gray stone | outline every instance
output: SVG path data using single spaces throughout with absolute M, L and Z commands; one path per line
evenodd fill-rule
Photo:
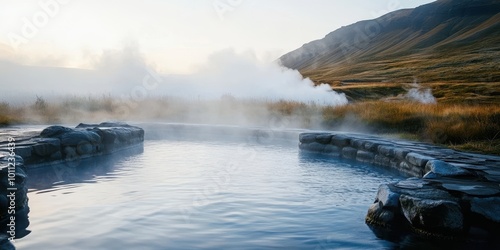
M 430 172 L 426 173 L 423 177 L 423 179 L 437 179 L 442 177 L 442 176 L 437 174 L 433 172 Z
M 485 166 L 467 164 L 459 163 L 453 163 L 453 165 L 464 169 L 471 170 L 488 170 L 489 168 Z
M 80 124 L 75 127 L 78 128 L 92 128 L 99 127 L 99 124 L 88 124 L 80 123 Z
M 399 208 L 399 200 L 400 194 L 392 191 L 390 187 L 386 184 L 382 184 L 381 186 L 380 184 L 377 194 L 376 201 L 381 202 L 384 207 L 388 207 Z
M 132 126 L 124 122 L 120 122 L 116 121 L 114 122 L 103 122 L 98 125 L 100 127 L 114 127 L 112 128 L 119 127 L 132 127 Z
M 389 157 L 393 157 L 394 155 L 394 147 L 385 145 L 380 145 L 378 148 L 378 152 L 382 155 Z
M 331 140 L 333 136 L 332 134 L 321 134 L 316 136 L 316 142 L 323 144 L 330 144 Z
M 500 170 L 485 170 L 483 171 L 489 175 L 493 175 L 500 176 Z
M 366 218 L 366 223 L 369 225 L 373 225 L 384 228 L 399 229 L 405 221 L 404 216 L 397 210 L 384 207 L 381 202 L 376 202 L 370 206 L 367 213 Z
M 329 144 L 331 145 L 326 145 L 324 149 L 324 152 L 327 153 L 340 153 L 340 148 L 334 145 Z
M 408 153 L 405 158 L 406 158 L 407 161 L 413 165 L 420 167 L 422 169 L 424 169 L 428 161 L 433 160 L 434 158 L 427 156 L 422 155 L 417 153 Z
M 63 149 L 63 153 L 67 160 L 68 159 L 76 159 L 78 156 L 77 152 L 75 147 L 67 146 Z
M 59 139 L 55 138 L 46 138 L 39 141 L 34 145 L 32 146 L 33 150 L 34 153 L 40 156 L 49 156 L 54 153 L 61 150 L 61 144 Z
M 413 168 L 413 166 L 407 162 L 404 161 L 400 163 L 399 168 L 399 169 L 408 170 L 412 170 Z
M 495 175 L 494 176 L 490 175 L 486 175 L 485 178 L 489 181 L 497 183 L 500 183 L 500 177 Z
M 428 184 L 428 183 L 417 178 L 408 178 L 410 179 L 403 180 L 396 183 L 395 186 L 400 188 L 409 189 L 421 189 L 425 186 L 424 185 Z
M 379 143 L 374 141 L 366 141 L 364 145 L 364 149 L 371 152 L 375 152 L 376 153 L 378 149 L 379 145 Z
M 117 143 L 117 137 L 116 132 L 110 129 L 93 128 L 91 131 L 97 134 L 101 137 L 101 140 L 104 145 L 111 145 Z M 310 142 L 314 142 L 314 139 L 313 141 Z
M 416 177 L 422 177 L 424 172 L 421 168 L 407 162 L 404 161 L 400 163 L 398 168 L 397 168 L 399 171 L 404 173 L 409 176 Z
M 346 136 L 340 135 L 335 135 L 332 137 L 331 144 L 335 145 L 339 147 L 344 147 L 349 145 L 350 143 L 350 138 Z
M 375 155 L 371 152 L 369 152 L 360 150 L 357 152 L 356 159 L 357 161 L 365 163 L 373 163 Z
M 41 137 L 44 138 L 56 138 L 62 135 L 63 134 L 74 131 L 73 129 L 62 126 L 51 126 L 49 127 L 44 129 L 40 134 Z
M 357 154 L 357 149 L 350 147 L 344 147 L 342 150 L 342 157 L 347 158 L 345 159 L 350 159 L 354 160 L 356 158 Z
M 392 230 L 406 230 L 410 223 L 417 233 L 433 237 L 456 237 L 465 234 L 467 229 L 464 225 L 465 215 L 480 215 L 494 223 L 500 223 L 500 185 L 500 158 L 496 157 L 464 153 L 427 144 L 417 142 L 384 140 L 374 137 L 355 134 L 341 134 L 333 136 L 329 145 L 323 149 L 324 153 L 333 152 L 331 157 L 337 157 L 339 149 L 343 158 L 394 168 L 402 174 L 417 177 L 379 187 L 375 203 L 370 206 L 365 222 L 370 225 L 386 227 Z M 315 142 L 319 144 L 326 143 L 330 137 L 318 134 L 322 139 L 315 138 Z M 309 147 L 321 149 L 317 144 Z M 481 230 L 488 230 L 488 225 Z M 467 211 L 461 209 L 462 204 Z
M 485 185 L 481 185 L 477 183 L 472 183 L 463 181 L 465 182 L 461 183 L 443 183 L 442 186 L 444 188 L 451 191 L 458 191 L 467 194 L 477 196 L 490 196 L 498 194 L 500 194 L 500 190 L 498 187 L 494 188 Z
M 374 160 L 374 164 L 376 164 L 380 166 L 391 167 L 391 159 L 388 157 L 378 154 L 376 154 Z
M 64 146 L 76 146 L 82 143 L 88 143 L 95 144 L 99 143 L 101 139 L 99 135 L 97 133 L 90 131 L 74 131 L 72 132 L 66 133 L 62 135 L 61 136 L 61 145 Z
M 80 155 L 90 155 L 94 153 L 96 153 L 96 147 L 95 147 L 89 142 L 80 142 L 76 147 L 76 152 Z
M 423 199 L 440 200 L 445 200 L 457 202 L 461 199 L 455 197 L 448 192 L 444 190 L 439 189 L 432 187 L 422 187 L 424 188 L 417 189 L 413 189 L 401 188 L 395 189 L 395 193 L 396 192 L 414 197 Z
M 397 159 L 401 161 L 406 160 L 406 156 L 409 152 L 410 151 L 400 148 L 394 148 L 394 153 Z
M 396 159 L 391 159 L 390 163 L 390 167 L 394 169 L 398 169 L 401 162 Z
M 316 141 L 316 139 L 317 133 L 303 133 L 299 134 L 299 141 L 303 143 L 311 143 Z
M 51 160 L 61 160 L 63 157 L 62 153 L 60 152 L 62 151 L 58 151 L 50 155 Z
M 429 161 L 428 161 L 425 167 L 425 171 L 426 173 L 431 172 L 444 177 L 459 176 L 472 175 L 472 173 L 471 172 L 461 168 L 439 160 L 431 160 Z
M 133 132 L 131 129 L 127 128 L 119 127 L 121 128 L 115 128 L 114 130 L 115 134 L 116 132 L 117 138 L 120 144 L 125 144 L 130 143 L 133 138 L 134 138 L 133 133 Z
M 473 198 L 471 201 L 471 211 L 473 212 L 481 215 L 488 219 L 497 223 L 500 223 L 500 197 L 492 197 L 488 198 Z
M 350 144 L 353 148 L 359 149 L 363 149 L 364 147 L 364 143 L 367 141 L 360 139 L 351 139 Z
M 405 195 L 400 195 L 400 204 L 404 215 L 413 227 L 428 232 L 442 234 L 456 234 L 462 232 L 464 229 L 464 218 L 461 207 L 456 202 L 440 200 L 421 199 Z

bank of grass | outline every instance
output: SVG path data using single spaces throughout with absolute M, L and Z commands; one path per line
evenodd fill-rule
M 458 104 L 422 104 L 410 102 L 368 101 L 340 107 L 327 107 L 323 111 L 325 125 L 329 128 L 342 127 L 347 119 L 351 127 L 355 127 L 356 123 L 363 124 L 367 132 L 382 134 L 403 134 L 407 137 L 421 141 L 445 145 L 459 149 L 500 155 L 500 106 L 491 104 L 474 105 Z
M 124 101 L 109 96 L 85 97 L 69 96 L 53 101 L 48 101 L 41 97 L 25 104 L 16 105 L 0 102 L 0 125 L 73 123 L 86 122 L 99 122 L 107 120 L 150 121 L 205 123 L 236 123 L 268 126 L 316 128 L 362 132 L 395 136 L 444 145 L 461 150 L 500 155 L 500 98 L 491 98 L 497 93 L 498 88 L 483 88 L 483 84 L 477 84 L 473 94 L 461 93 L 462 89 L 437 84 L 429 86 L 436 92 L 438 104 L 422 104 L 403 100 L 394 97 L 402 94 L 399 89 L 392 93 L 379 98 L 355 99 L 349 105 L 336 107 L 282 100 L 278 101 L 249 99 L 245 100 L 237 100 L 227 95 L 219 100 L 187 100 L 169 97 L 158 97 L 135 101 Z M 364 90 L 358 86 L 351 88 L 343 86 L 344 93 L 366 91 L 372 88 L 391 87 L 391 85 L 378 86 L 366 85 Z

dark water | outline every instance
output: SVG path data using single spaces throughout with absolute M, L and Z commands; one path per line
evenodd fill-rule
M 377 238 L 364 223 L 364 218 L 380 184 L 395 181 L 398 177 L 363 166 L 356 166 L 319 157 L 310 157 L 299 154 L 296 143 L 272 145 L 264 145 L 257 143 L 157 140 L 145 142 L 143 151 L 116 159 L 90 163 L 80 162 L 78 166 L 63 168 L 52 167 L 31 175 L 29 199 L 31 234 L 14 242 L 18 250 L 29 249 L 204 249 L 390 249 L 396 247 L 391 243 Z

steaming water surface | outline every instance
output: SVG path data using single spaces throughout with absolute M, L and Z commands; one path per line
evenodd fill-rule
M 30 218 L 32 234 L 15 242 L 17 249 L 240 249 L 278 248 L 283 249 L 322 249 L 341 248 L 350 249 L 391 247 L 391 243 L 377 239 L 364 223 L 364 217 L 380 184 L 395 181 L 395 177 L 363 166 L 355 166 L 327 159 L 300 155 L 295 141 L 289 144 L 267 145 L 237 141 L 232 142 L 164 140 L 145 141 L 143 152 L 118 159 L 100 162 L 98 167 L 81 164 L 80 177 L 54 185 L 41 184 L 40 178 L 32 178 L 29 204 L 31 208 Z

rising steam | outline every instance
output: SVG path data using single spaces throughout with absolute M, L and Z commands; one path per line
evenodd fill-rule
M 323 84 L 317 86 L 308 78 L 304 79 L 298 71 L 284 68 L 275 63 L 266 63 L 258 60 L 253 53 L 246 53 L 238 54 L 231 50 L 220 51 L 212 55 L 204 65 L 199 65 L 193 73 L 188 75 L 158 75 L 147 65 L 137 48 L 125 48 L 125 50 L 104 52 L 102 56 L 94 60 L 93 65 L 94 70 L 86 70 L 40 67 L 31 67 L 8 63 L 4 70 L 0 69 L 0 86 L 8 92 L 9 96 L 0 97 L 8 102 L 25 98 L 32 99 L 37 95 L 51 100 L 50 96 L 58 97 L 66 95 L 108 95 L 120 97 L 134 95 L 134 91 L 143 85 L 144 78 L 153 72 L 158 84 L 144 92 L 141 97 L 153 97 L 164 96 L 179 97 L 189 99 L 219 99 L 224 96 L 229 96 L 239 99 L 254 99 L 268 101 L 286 100 L 323 105 L 343 105 L 348 103 L 346 97 L 331 90 L 330 86 Z
M 411 87 L 405 97 L 410 100 L 425 104 L 433 104 L 437 103 L 437 99 L 433 96 L 432 91 L 431 89 L 426 89 L 421 87 L 418 83 L 414 83 L 410 85 Z
M 304 79 L 298 71 L 284 68 L 275 63 L 265 63 L 260 61 L 251 53 L 241 54 L 237 54 L 230 50 L 226 50 L 213 54 L 205 65 L 200 66 L 194 74 L 180 79 L 175 79 L 175 77 L 167 78 L 162 92 L 181 97 L 192 98 L 216 99 L 222 96 L 228 95 L 238 99 L 254 99 L 274 101 L 282 100 L 293 101 L 308 103 L 314 103 L 322 105 L 345 105 L 348 101 L 344 94 L 339 94 L 331 90 L 330 85 L 322 84 L 317 86 L 308 78 Z

